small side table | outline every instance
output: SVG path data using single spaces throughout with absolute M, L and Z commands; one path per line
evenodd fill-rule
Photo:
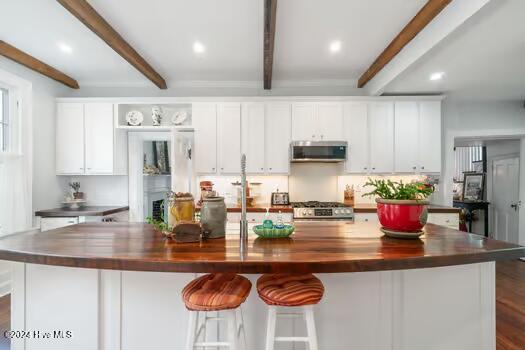
M 453 207 L 459 208 L 466 209 L 467 215 L 466 219 L 468 223 L 468 231 L 472 233 L 472 216 L 474 210 L 484 210 L 484 236 L 488 238 L 489 230 L 489 223 L 488 219 L 489 215 L 489 202 L 479 201 L 461 201 L 453 200 Z

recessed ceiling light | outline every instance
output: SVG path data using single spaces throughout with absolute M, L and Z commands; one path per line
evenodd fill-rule
M 434 81 L 441 80 L 444 76 L 444 72 L 436 72 L 431 74 L 429 79 L 432 81 Z
M 72 47 L 64 43 L 57 43 L 58 47 L 62 52 L 70 54 L 73 50 Z
M 331 52 L 334 53 L 336 53 L 340 51 L 342 47 L 342 42 L 340 40 L 336 40 L 331 42 L 329 47 Z
M 206 49 L 204 45 L 201 42 L 197 41 L 193 43 L 193 51 L 198 54 L 203 53 L 207 50 Z

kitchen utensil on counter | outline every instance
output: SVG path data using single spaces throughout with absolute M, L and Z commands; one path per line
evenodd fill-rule
M 344 204 L 347 206 L 354 206 L 355 202 L 355 192 L 353 184 L 352 186 L 347 185 L 345 186 L 344 197 Z
M 226 229 L 227 211 L 224 199 L 224 197 L 210 197 L 206 198 L 203 198 L 201 210 L 201 223 L 203 231 L 203 238 L 221 238 L 225 236 Z
M 170 219 L 169 222 L 175 225 L 181 222 L 193 221 L 195 216 L 195 205 L 193 196 L 189 193 L 177 193 L 169 192 L 168 194 Z
M 277 192 L 273 192 L 271 196 L 271 204 L 274 205 L 290 205 L 289 194 L 288 192 L 279 192 L 279 189 L 277 189 Z

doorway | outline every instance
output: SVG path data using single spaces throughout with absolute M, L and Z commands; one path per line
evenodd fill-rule
M 517 244 L 519 243 L 519 190 L 519 157 L 515 156 L 492 160 L 492 206 L 493 228 L 493 234 L 495 239 Z

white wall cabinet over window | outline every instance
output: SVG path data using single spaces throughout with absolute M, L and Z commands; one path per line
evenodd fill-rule
M 422 173 L 437 173 L 441 171 L 441 101 L 423 101 L 419 102 L 411 101 L 401 101 L 395 103 L 395 171 L 407 173 L 413 172 Z
M 333 103 L 329 102 L 317 103 L 306 103 L 294 103 L 292 107 L 292 140 L 297 141 L 339 141 L 343 139 L 342 124 L 343 126 L 343 107 L 341 103 Z
M 291 136 L 291 105 L 284 103 L 245 103 L 243 107 L 242 130 L 242 149 L 247 157 L 247 172 L 253 174 L 285 174 L 289 173 L 289 151 Z
M 125 132 L 114 129 L 113 104 L 109 103 L 57 103 L 56 132 L 56 171 L 58 175 L 122 175 L 127 173 L 127 145 Z

